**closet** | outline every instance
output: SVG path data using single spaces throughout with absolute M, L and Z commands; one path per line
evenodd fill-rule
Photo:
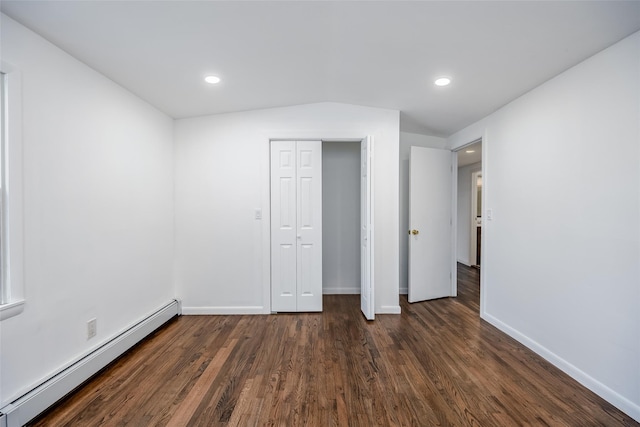
M 361 178 L 360 174 L 361 152 L 360 141 L 323 141 L 322 150 L 323 190 L 322 208 L 323 230 L 323 294 L 359 294 L 361 285 L 361 231 Z
M 270 222 L 271 312 L 322 312 L 323 278 L 323 213 L 322 140 L 310 141 L 270 140 Z M 340 274 L 339 283 L 346 284 L 346 289 L 334 288 L 335 293 L 358 293 L 358 286 L 361 300 L 361 310 L 367 319 L 373 320 L 375 316 L 374 281 L 373 178 L 373 137 L 367 136 L 362 139 L 350 140 L 360 146 L 360 168 L 357 167 L 357 153 L 352 164 L 354 185 L 350 198 L 357 202 L 359 189 L 359 222 L 357 206 L 348 214 L 354 218 L 350 225 L 343 221 L 338 221 L 350 230 L 343 234 L 353 234 L 353 240 L 348 244 L 353 250 L 352 256 L 341 256 L 339 262 L 347 262 L 360 269 L 359 279 L 357 272 L 351 275 L 360 285 Z M 345 192 L 347 182 L 333 187 L 336 192 Z M 337 223 L 329 218 L 329 226 L 334 228 Z M 335 274 L 328 278 L 330 283 Z M 359 249 L 355 248 L 357 238 Z M 328 263 L 328 269 L 335 264 Z

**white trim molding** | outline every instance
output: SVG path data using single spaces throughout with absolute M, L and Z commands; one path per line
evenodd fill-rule
M 359 295 L 361 290 L 359 285 L 354 285 L 350 286 L 333 287 L 323 288 L 322 295 Z
M 395 305 L 397 306 L 381 306 L 377 308 L 375 314 L 401 314 L 401 309 L 400 305 Z
M 0 321 L 14 316 L 19 314 L 23 311 L 25 302 L 23 298 L 18 300 L 13 300 L 8 303 L 0 305 Z

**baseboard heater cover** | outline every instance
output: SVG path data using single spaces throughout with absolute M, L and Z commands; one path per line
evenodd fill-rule
M 98 348 L 63 370 L 45 381 L 8 405 L 0 409 L 0 427 L 20 427 L 33 419 L 94 375 L 129 349 L 174 317 L 181 314 L 181 306 L 179 300 L 173 300 L 146 318 L 133 325 Z

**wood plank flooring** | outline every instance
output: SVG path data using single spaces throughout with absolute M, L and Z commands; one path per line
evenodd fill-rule
M 333 295 L 325 297 L 323 314 L 283 314 L 267 316 L 184 316 L 171 321 L 32 424 L 36 426 L 390 426 L 634 426 L 640 425 L 521 345 L 479 318 L 478 271 L 459 265 L 459 297 L 412 304 L 401 296 L 402 315 L 377 315 L 375 321 L 367 322 L 359 311 L 359 296 Z

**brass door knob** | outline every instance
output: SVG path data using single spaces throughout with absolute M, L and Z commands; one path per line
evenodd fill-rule
M 418 235 L 419 233 L 419 231 L 414 229 L 415 230 L 411 230 L 411 234 L 414 235 Z

